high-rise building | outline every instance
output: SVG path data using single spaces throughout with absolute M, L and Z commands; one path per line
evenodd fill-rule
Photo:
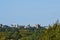
M 2 26 L 4 25 L 0 24 L 0 28 L 4 27 Z
M 40 28 L 40 25 L 39 24 L 35 24 L 35 28 Z

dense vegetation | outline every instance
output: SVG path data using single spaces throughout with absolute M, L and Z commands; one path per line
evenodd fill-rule
M 10 27 L 5 27 L 1 28 L 0 26 L 0 40 L 60 40 L 60 23 L 58 21 L 52 25 L 46 26 L 49 28 L 47 28 L 40 26 L 40 28 L 31 27 L 29 28 L 22 28 Z

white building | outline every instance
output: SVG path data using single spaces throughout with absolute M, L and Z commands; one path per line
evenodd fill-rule
M 34 28 L 35 27 L 36 28 L 40 28 L 40 25 L 39 24 L 35 24 Z

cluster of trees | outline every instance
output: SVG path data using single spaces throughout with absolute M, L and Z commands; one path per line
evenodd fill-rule
M 60 23 L 58 21 L 52 25 L 49 25 L 48 28 L 47 28 L 40 26 L 40 28 L 38 28 L 38 29 L 33 27 L 31 28 L 21 28 L 23 29 L 19 28 L 11 27 L 4 28 L 0 28 L 0 40 L 60 40 Z
M 58 20 L 57 19 L 56 23 L 55 23 L 52 25 L 47 26 L 50 28 L 47 29 L 43 31 L 45 32 L 41 35 L 39 40 L 60 40 L 60 24 Z

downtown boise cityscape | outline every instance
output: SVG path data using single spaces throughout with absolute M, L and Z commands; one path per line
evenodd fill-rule
M 16 24 L 16 25 L 11 24 L 11 26 L 0 24 L 0 40 L 60 40 L 60 24 L 58 20 L 52 25 L 45 26 L 41 26 L 40 24 L 35 24 L 34 26 L 30 26 L 30 24 L 26 26 L 24 25 L 20 25 Z

